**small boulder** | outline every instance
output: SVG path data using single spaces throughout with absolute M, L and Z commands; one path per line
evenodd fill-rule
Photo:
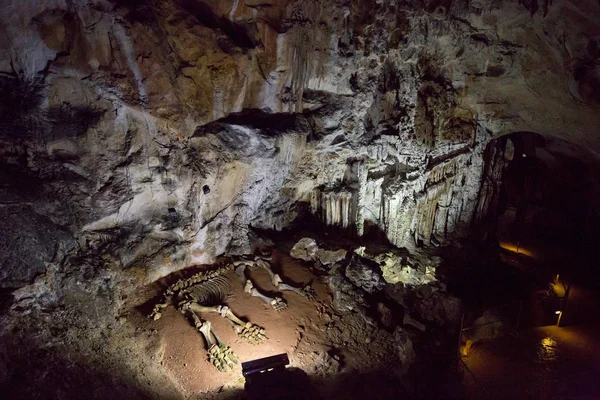
M 316 254 L 316 258 L 320 261 L 322 265 L 331 265 L 336 263 L 345 259 L 348 251 L 342 249 L 335 251 L 331 251 L 319 249 Z
M 319 248 L 315 240 L 310 238 L 302 238 L 294 245 L 290 252 L 290 254 L 292 257 L 306 261 L 314 261 L 316 257 L 316 254 Z
M 373 293 L 383 289 L 386 284 L 377 265 L 369 260 L 355 256 L 349 263 L 346 268 L 345 275 L 355 286 L 359 287 L 368 293 Z
M 302 238 L 294 245 L 290 252 L 292 257 L 306 261 L 319 261 L 323 265 L 332 265 L 346 258 L 347 251 L 342 249 L 335 251 L 320 249 L 316 241 L 311 238 Z

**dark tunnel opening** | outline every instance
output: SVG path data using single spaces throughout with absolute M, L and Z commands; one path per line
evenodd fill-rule
M 594 260 L 595 249 L 599 243 L 600 215 L 597 205 L 597 199 L 600 192 L 600 159 L 588 150 L 563 140 L 527 132 L 518 132 L 505 136 L 504 156 L 506 163 L 504 169 L 497 207 L 498 222 L 496 236 L 505 247 L 517 246 L 520 253 L 527 255 L 547 265 L 555 272 L 575 275 L 596 281 L 597 269 Z

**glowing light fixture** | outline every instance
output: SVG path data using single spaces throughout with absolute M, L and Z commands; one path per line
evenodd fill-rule
M 560 323 L 563 315 L 563 311 L 559 311 L 561 310 L 557 311 L 556 310 L 555 314 L 558 315 L 557 321 L 556 324 L 557 327 L 560 327 Z

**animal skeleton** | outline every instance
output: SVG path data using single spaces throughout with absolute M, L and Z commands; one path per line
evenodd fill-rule
M 221 371 L 231 368 L 237 363 L 237 358 L 230 348 L 221 340 L 212 327 L 211 323 L 201 318 L 202 313 L 217 313 L 229 321 L 236 332 L 242 339 L 252 344 L 258 344 L 267 339 L 262 328 L 249 322 L 245 322 L 238 318 L 224 303 L 230 289 L 230 280 L 224 275 L 233 269 L 240 278 L 244 286 L 244 291 L 262 300 L 273 307 L 277 311 L 284 310 L 288 306 L 281 297 L 269 297 L 259 292 L 246 271 L 258 268 L 263 268 L 269 273 L 273 285 L 280 291 L 293 291 L 310 299 L 315 299 L 315 292 L 309 285 L 301 289 L 284 283 L 280 276 L 272 271 L 270 263 L 271 257 L 265 256 L 258 256 L 251 259 L 243 258 L 211 271 L 202 271 L 184 280 L 179 280 L 165 291 L 163 300 L 155 306 L 150 315 L 154 320 L 158 320 L 169 303 L 173 302 L 181 313 L 188 317 L 206 341 L 209 359 L 213 365 Z

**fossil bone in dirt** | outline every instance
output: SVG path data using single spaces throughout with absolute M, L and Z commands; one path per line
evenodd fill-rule
M 239 337 L 251 344 L 259 344 L 267 339 L 262 328 L 249 322 L 245 322 L 236 316 L 225 303 L 226 298 L 230 290 L 230 280 L 224 275 L 233 269 L 243 283 L 245 292 L 262 300 L 272 306 L 277 312 L 287 308 L 287 303 L 280 297 L 268 297 L 257 289 L 249 276 L 248 271 L 257 268 L 263 268 L 269 273 L 273 285 L 280 291 L 292 291 L 311 300 L 316 298 L 315 292 L 310 285 L 300 288 L 284 283 L 281 277 L 271 269 L 271 257 L 262 255 L 251 258 L 243 258 L 209 271 L 202 271 L 186 279 L 179 280 L 165 291 L 163 300 L 155 306 L 149 317 L 155 320 L 160 318 L 165 308 L 172 302 L 180 312 L 188 318 L 202 335 L 206 342 L 209 359 L 214 366 L 221 371 L 232 368 L 237 362 L 237 358 L 228 345 L 222 341 L 212 327 L 211 323 L 200 317 L 205 313 L 217 313 L 230 322 Z

